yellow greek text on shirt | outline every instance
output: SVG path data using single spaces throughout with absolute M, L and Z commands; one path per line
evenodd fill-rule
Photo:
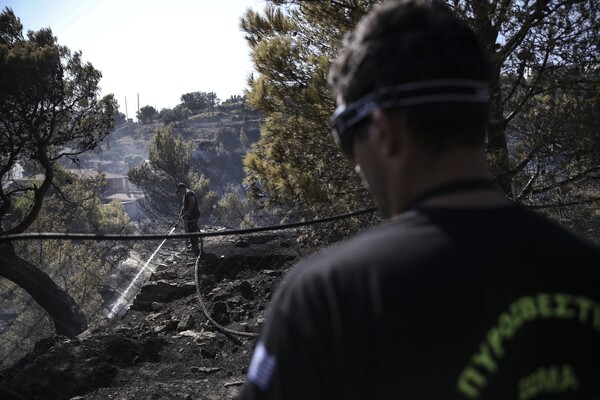
M 485 337 L 481 342 L 477 351 L 470 359 L 468 364 L 459 375 L 456 386 L 459 393 L 470 399 L 477 399 L 487 384 L 489 379 L 498 369 L 498 363 L 505 355 L 505 343 L 509 340 L 527 323 L 542 319 L 552 319 L 575 320 L 582 324 L 587 324 L 593 329 L 600 333 L 600 304 L 586 297 L 562 293 L 539 293 L 535 295 L 522 297 L 509 305 L 508 309 L 500 314 L 495 325 L 488 331 Z

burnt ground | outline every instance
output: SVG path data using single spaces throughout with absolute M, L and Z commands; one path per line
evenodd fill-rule
M 195 257 L 181 251 L 184 245 L 180 241 L 162 251 L 158 267 L 143 287 L 124 316 L 117 320 L 105 319 L 74 339 L 55 337 L 38 342 L 34 351 L 16 363 L 0 372 L 0 398 L 7 399 L 231 399 L 236 397 L 242 385 L 255 343 L 255 338 L 222 332 L 204 313 L 196 292 L 195 277 Z M 198 272 L 201 297 L 208 313 L 214 321 L 230 330 L 258 334 L 270 299 L 285 272 L 301 258 L 294 233 L 272 233 L 214 240 L 205 239 L 204 249 Z

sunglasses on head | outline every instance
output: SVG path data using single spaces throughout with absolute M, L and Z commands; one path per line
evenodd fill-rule
M 353 158 L 353 140 L 356 130 L 352 128 L 368 117 L 374 110 L 417 105 L 449 102 L 454 103 L 458 102 L 471 103 L 487 103 L 489 96 L 487 83 L 482 81 L 459 79 L 438 79 L 436 80 L 426 80 L 408 83 L 395 86 L 380 88 L 351 103 L 338 106 L 330 119 L 334 139 L 344 154 L 349 158 Z

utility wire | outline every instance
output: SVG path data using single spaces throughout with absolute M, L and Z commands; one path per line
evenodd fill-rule
M 334 221 L 375 212 L 375 207 L 363 210 L 354 212 L 320 219 L 280 225 L 234 230 L 227 230 L 207 232 L 172 234 L 113 234 L 65 233 L 33 233 L 11 234 L 0 235 L 0 243 L 24 240 L 48 240 L 52 239 L 67 240 L 71 239 L 76 240 L 83 240 L 106 241 L 111 240 L 126 241 L 177 239 L 195 237 L 199 238 L 247 234 L 259 232 L 282 230 L 322 223 Z
M 74 233 L 31 233 L 0 235 L 0 243 L 22 240 L 46 240 L 53 239 L 66 240 L 70 239 L 79 240 L 92 240 L 97 241 L 114 240 L 127 241 L 150 240 L 162 240 L 184 238 L 195 236 L 200 238 L 233 235 L 238 235 L 254 233 L 258 232 L 282 230 L 322 223 L 330 222 L 343 219 L 375 212 L 375 207 L 355 212 L 319 219 L 281 225 L 277 225 L 247 229 L 192 233 L 176 234 L 172 234 L 173 230 L 168 234 L 143 234 L 139 235 L 133 234 L 96 234 Z M 202 298 L 200 287 L 199 272 L 201 264 L 202 253 L 195 261 L 195 282 L 197 297 L 203 312 L 209 321 L 222 333 L 226 334 L 256 338 L 259 334 L 252 332 L 243 332 L 230 329 L 221 325 L 211 317 Z

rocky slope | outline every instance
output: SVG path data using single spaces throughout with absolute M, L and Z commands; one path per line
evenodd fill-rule
M 196 258 L 183 252 L 183 243 L 172 243 L 162 250 L 158 266 L 123 317 L 115 321 L 107 319 L 72 340 L 60 337 L 48 338 L 38 343 L 34 351 L 9 368 L 0 372 L 0 399 L 228 399 L 236 398 L 242 384 L 255 342 L 253 334 L 259 331 L 269 299 L 288 268 L 302 256 L 298 250 L 294 232 L 205 240 L 203 255 L 198 264 L 198 296 L 195 277 Z M 241 336 L 228 331 L 242 332 Z

